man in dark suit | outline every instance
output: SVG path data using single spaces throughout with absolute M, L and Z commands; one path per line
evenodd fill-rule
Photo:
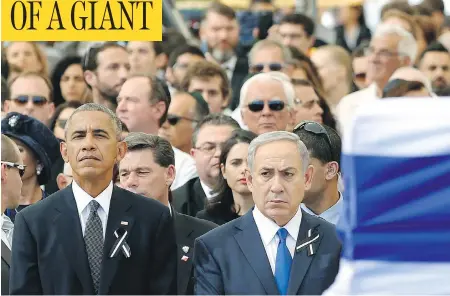
M 199 178 L 195 178 L 189 181 L 184 185 L 173 191 L 173 207 L 179 212 L 191 216 L 195 216 L 198 211 L 204 209 L 207 199 L 214 196 L 213 190 L 216 185 L 220 169 L 219 162 L 219 158 L 221 151 L 220 147 L 231 135 L 234 130 L 239 128 L 239 124 L 235 120 L 228 116 L 221 114 L 211 114 L 203 119 L 196 127 L 192 136 L 193 146 L 191 150 L 191 154 L 194 158 Z
M 8 137 L 2 134 L 1 137 L 1 209 L 2 213 L 1 222 L 1 295 L 9 295 L 9 278 L 11 262 L 11 242 L 13 234 L 14 226 L 9 217 L 4 214 L 6 209 L 15 209 L 19 204 L 19 199 L 21 194 L 22 184 L 21 176 L 25 173 L 25 168 L 19 149 L 15 143 Z
M 65 161 L 70 163 L 73 173 L 73 181 L 71 185 L 40 202 L 21 211 L 16 217 L 13 245 L 10 290 L 11 294 L 136 294 L 174 294 L 176 290 L 176 245 L 172 219 L 167 208 L 155 201 L 114 186 L 112 182 L 114 164 L 122 159 L 127 149 L 126 144 L 120 141 L 121 125 L 115 114 L 106 107 L 96 104 L 86 104 L 76 109 L 66 125 L 66 141 L 61 144 L 61 153 Z
M 300 209 L 300 204 L 304 195 L 304 190 L 310 187 L 314 168 L 309 165 L 308 150 L 295 134 L 283 131 L 266 133 L 253 140 L 249 147 L 248 160 L 249 171 L 247 180 L 255 202 L 254 209 L 242 217 L 211 231 L 197 240 L 195 244 L 194 263 L 196 282 L 195 290 L 197 294 L 222 295 L 226 294 L 241 295 L 252 294 L 269 295 L 280 294 L 319 295 L 332 284 L 338 271 L 341 246 L 333 225 L 320 218 L 308 214 Z
M 177 245 L 177 291 L 179 295 L 193 295 L 193 274 L 192 259 L 194 240 L 217 226 L 211 222 L 180 214 L 173 209 L 170 205 L 171 200 L 170 187 L 175 177 L 175 159 L 173 150 L 170 143 L 166 140 L 160 137 L 143 133 L 131 133 L 123 140 L 127 143 L 128 150 L 125 156 L 120 162 L 119 167 L 120 185 L 124 188 L 128 190 L 159 201 L 170 208 L 171 214 L 174 222 Z

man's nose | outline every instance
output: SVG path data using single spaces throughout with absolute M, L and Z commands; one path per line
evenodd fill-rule
M 137 175 L 133 172 L 131 172 L 125 182 L 124 181 L 125 188 L 134 188 L 138 187 L 139 183 L 139 178 L 138 180 Z
M 281 183 L 280 177 L 279 175 L 275 175 L 272 182 L 270 191 L 274 193 L 279 193 L 283 192 L 283 187 Z
M 85 150 L 95 150 L 96 148 L 96 147 L 93 140 L 93 136 L 89 134 L 88 133 L 82 143 L 82 149 Z

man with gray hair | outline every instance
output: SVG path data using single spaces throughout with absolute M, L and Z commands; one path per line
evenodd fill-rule
M 200 295 L 207 294 L 221 295 L 228 294 L 235 295 L 254 294 L 265 295 L 320 295 L 332 284 L 338 271 L 341 246 L 335 232 L 334 226 L 324 220 L 306 213 L 300 207 L 305 191 L 310 188 L 313 174 L 313 167 L 309 165 L 309 157 L 307 149 L 296 134 L 283 131 L 264 133 L 252 141 L 248 150 L 248 165 L 247 182 L 255 203 L 254 209 L 243 216 L 216 229 L 197 239 L 195 246 L 194 262 L 196 278 L 196 293 Z
M 361 106 L 381 97 L 383 89 L 392 75 L 399 67 L 412 66 L 416 59 L 417 51 L 417 43 L 412 34 L 399 26 L 384 24 L 380 24 L 377 29 L 366 51 L 368 59 L 367 79 L 373 83 L 366 88 L 346 96 L 340 101 L 336 108 L 336 113 L 339 125 L 339 129 L 341 133 L 351 123 L 357 109 Z
M 122 128 L 119 120 L 113 112 L 105 106 L 97 104 L 85 104 L 75 110 L 66 124 L 65 141 L 61 143 L 61 152 L 63 159 L 71 165 L 73 177 L 71 185 L 40 202 L 17 213 L 15 220 L 10 287 L 10 294 L 60 294 L 73 295 L 88 294 L 93 295 L 148 294 L 176 294 L 176 245 L 173 223 L 168 208 L 158 202 L 114 186 L 112 181 L 115 162 L 121 161 L 127 150 L 126 143 L 119 140 Z
M 240 112 L 242 117 L 242 122 L 241 126 L 245 126 L 249 130 L 257 134 L 262 134 L 266 132 L 277 131 L 285 131 L 290 123 L 294 120 L 295 113 L 294 108 L 295 91 L 288 76 L 281 72 L 269 72 L 267 73 L 261 73 L 254 76 L 245 82 L 241 90 Z M 237 118 L 232 116 L 234 118 L 239 122 Z

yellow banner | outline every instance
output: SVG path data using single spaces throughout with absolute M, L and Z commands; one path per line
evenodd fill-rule
M 121 40 L 134 41 L 162 41 L 162 4 L 162 0 L 27 0 L 1 0 L 2 15 L 1 19 L 2 29 L 2 40 L 7 41 L 117 41 Z

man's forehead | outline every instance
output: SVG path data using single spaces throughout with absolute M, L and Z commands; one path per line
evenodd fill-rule
M 124 57 L 128 57 L 128 53 L 125 48 L 123 48 L 119 46 L 115 46 L 104 49 L 103 51 L 99 52 L 97 56 L 98 61 L 99 65 L 102 62 L 109 63 L 113 63 L 119 61 Z
M 28 87 L 29 88 L 34 88 L 32 89 L 38 88 L 44 90 L 42 91 L 50 92 L 50 90 L 43 78 L 36 76 L 22 76 L 24 77 L 19 77 L 15 80 L 11 86 L 11 91 L 17 90 L 25 93 Z M 23 86 L 26 85 L 26 87 Z
M 99 111 L 80 111 L 73 114 L 70 120 L 70 128 L 72 131 L 81 129 L 86 130 L 101 129 L 107 131 L 114 131 L 113 120 L 106 113 Z
M 120 162 L 120 168 L 123 169 L 133 169 L 146 167 L 150 167 L 156 165 L 155 160 L 154 162 L 153 152 L 149 149 L 141 149 L 137 150 L 128 150 L 124 157 Z

